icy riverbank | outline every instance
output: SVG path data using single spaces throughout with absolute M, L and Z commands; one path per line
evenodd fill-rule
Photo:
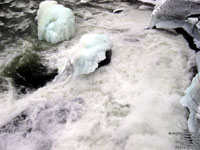
M 200 7 L 200 3 L 199 1 L 191 0 L 184 0 L 180 1 L 174 0 L 166 0 L 162 3 L 158 4 L 152 14 L 152 16 L 150 26 L 152 28 L 162 29 L 169 30 L 174 30 L 183 35 L 184 37 L 187 41 L 189 46 L 194 50 L 198 51 L 200 48 L 200 34 L 199 25 Z M 199 64 L 200 60 L 198 52 L 196 55 L 196 60 L 195 65 L 198 70 L 196 69 L 195 73 L 197 73 L 193 79 L 191 85 L 185 90 L 185 94 L 183 98 L 181 100 L 181 104 L 189 110 L 188 126 L 188 130 L 191 132 L 199 132 L 199 126 L 200 128 L 199 119 L 199 103 L 200 99 L 199 94 L 200 90 L 199 89 Z

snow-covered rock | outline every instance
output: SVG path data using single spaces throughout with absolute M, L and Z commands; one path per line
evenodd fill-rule
M 195 16 L 198 17 L 200 16 L 200 1 L 194 0 L 161 0 L 157 5 L 154 11 L 153 11 L 151 20 L 150 25 L 151 28 L 156 27 L 154 28 L 171 29 L 175 29 L 180 28 L 185 30 L 193 39 L 191 42 L 194 42 L 197 48 L 200 48 L 200 33 L 198 28 L 195 23 L 192 23 L 190 18 Z
M 64 5 L 59 4 L 55 1 L 42 1 L 40 5 L 37 13 L 38 27 L 38 36 L 39 40 L 45 40 L 48 42 L 53 43 L 57 43 L 65 40 L 69 40 L 75 33 L 75 18 L 73 13 L 70 9 L 63 6 Z
M 112 43 L 108 36 L 103 34 L 86 34 L 81 37 L 79 44 L 73 51 L 71 55 L 72 56 L 70 61 L 74 68 L 74 75 L 87 74 L 94 72 L 99 66 L 99 63 L 105 60 L 106 58 L 107 52 L 111 52 L 112 44 Z M 110 61 L 110 57 L 109 59 L 108 57 L 109 61 L 108 64 Z
M 200 101 L 200 73 L 198 73 L 193 79 L 191 84 L 185 91 L 185 95 L 181 100 L 181 102 L 182 106 L 187 107 L 189 109 L 190 113 L 188 121 L 188 128 L 190 132 L 199 132 L 200 130 L 200 121 L 199 123 L 200 117 L 199 115 L 200 109 L 199 105 Z

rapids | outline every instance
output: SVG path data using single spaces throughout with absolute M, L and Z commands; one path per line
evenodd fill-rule
M 54 81 L 48 83 L 44 86 L 17 99 L 16 94 L 11 84 L 7 87 L 7 91 L 0 93 L 0 126 L 4 125 L 25 110 L 36 106 L 37 112 L 37 104 L 54 102 L 56 107 L 61 107 L 60 103 L 71 105 L 70 109 L 76 107 L 71 103 L 71 99 L 82 98 L 84 103 L 77 108 L 82 107 L 81 114 L 75 120 L 60 124 L 56 123 L 49 127 L 56 130 L 47 129 L 48 133 L 37 130 L 26 135 L 22 135 L 17 132 L 6 133 L 0 132 L 0 150 L 95 150 L 170 150 L 174 149 L 175 141 L 178 137 L 169 135 L 169 132 L 179 132 L 186 128 L 186 121 L 184 110 L 180 104 L 180 100 L 186 87 L 189 85 L 191 78 L 190 68 L 193 62 L 193 52 L 185 41 L 182 36 L 172 33 L 168 33 L 164 31 L 151 30 L 145 29 L 148 27 L 151 11 L 143 11 L 135 9 L 134 7 L 125 3 L 120 3 L 119 6 L 124 8 L 123 12 L 119 14 L 115 14 L 105 11 L 95 14 L 92 19 L 77 22 L 77 32 L 73 39 L 62 43 L 58 45 L 56 50 L 46 50 L 41 53 L 47 59 L 46 64 L 50 67 L 58 68 L 58 73 L 62 72 L 69 59 L 69 55 L 78 42 L 81 36 L 86 33 L 100 33 L 107 34 L 111 39 L 113 43 L 111 64 L 98 69 L 92 74 L 75 77 L 71 77 L 70 74 L 62 74 L 62 80 Z M 43 118 L 47 117 L 52 113 L 44 113 Z M 73 114 L 66 117 L 73 119 Z M 26 123 L 22 118 L 22 123 L 26 125 Z M 36 126 L 33 121 L 32 127 Z M 54 114 L 53 117 L 58 117 Z

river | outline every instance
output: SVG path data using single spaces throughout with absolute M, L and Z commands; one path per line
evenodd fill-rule
M 97 70 L 92 74 L 69 78 L 66 74 L 62 74 L 62 80 L 50 82 L 35 91 L 16 98 L 16 94 L 10 84 L 8 90 L 0 95 L 0 125 L 3 125 L 25 109 L 34 108 L 34 112 L 39 110 L 43 104 L 53 103 L 52 109 L 57 109 L 66 103 L 73 111 L 68 117 L 68 122 L 60 124 L 48 122 L 43 121 L 42 127 L 45 131 L 36 129 L 25 136 L 17 132 L 0 133 L 0 150 L 107 150 L 170 150 L 174 149 L 175 141 L 178 137 L 169 135 L 169 132 L 182 132 L 186 127 L 187 121 L 185 117 L 185 111 L 179 103 L 184 91 L 191 81 L 191 77 L 190 68 L 193 61 L 193 53 L 182 36 L 177 34 L 164 31 L 152 30 L 147 29 L 151 15 L 151 11 L 136 9 L 133 5 L 129 5 L 125 3 L 120 3 L 119 6 L 124 8 L 123 13 L 115 14 L 106 11 L 96 14 L 93 18 L 86 21 L 78 21 L 76 34 L 72 40 L 64 42 L 58 45 L 56 50 L 49 50 L 41 53 L 46 59 L 46 65 L 58 68 L 58 72 L 61 73 L 69 58 L 69 54 L 77 44 L 81 36 L 86 33 L 104 33 L 108 35 L 113 42 L 112 54 L 112 60 L 110 64 Z M 39 117 L 40 121 L 51 116 L 53 111 L 45 113 Z M 73 102 L 72 99 L 81 98 L 80 102 Z M 49 118 L 56 119 L 56 114 Z M 39 125 L 33 122 L 32 127 Z M 31 125 L 24 121 L 23 125 Z M 9 57 L 10 52 L 6 54 Z

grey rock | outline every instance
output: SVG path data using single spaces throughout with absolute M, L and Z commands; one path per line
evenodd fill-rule
M 192 19 L 192 17 L 198 18 L 200 15 L 200 1 L 190 0 L 166 0 L 164 1 L 160 1 L 157 5 L 154 11 L 153 11 L 151 20 L 150 24 L 150 28 L 172 29 L 182 29 L 187 33 L 183 33 L 188 36 L 192 36 L 192 40 L 188 41 L 190 43 L 196 45 L 191 48 L 198 49 L 200 49 L 200 32 L 197 25 L 198 21 L 197 19 Z

